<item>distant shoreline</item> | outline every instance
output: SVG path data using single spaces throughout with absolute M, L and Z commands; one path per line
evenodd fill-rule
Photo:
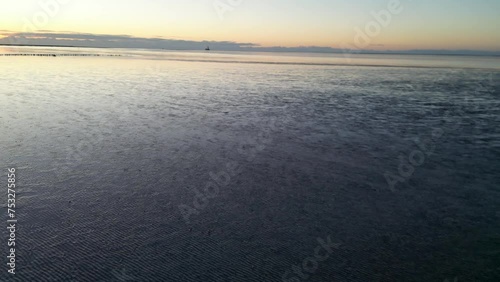
M 362 51 L 342 52 L 334 50 L 330 51 L 302 51 L 291 48 L 287 51 L 286 46 L 279 50 L 268 50 L 275 47 L 263 47 L 259 48 L 248 48 L 240 50 L 223 50 L 225 49 L 218 50 L 216 49 L 209 52 L 251 52 L 274 53 L 303 53 L 326 54 L 341 54 L 364 55 L 404 55 L 427 56 L 460 56 L 483 57 L 500 57 L 500 54 L 493 53 L 489 54 L 460 53 L 460 51 L 433 50 L 411 51 L 413 50 L 405 51 L 376 51 L 370 50 Z M 23 44 L 0 44 L 0 46 L 13 47 L 37 47 L 70 48 L 108 49 L 133 49 L 156 50 L 179 51 L 205 51 L 200 49 L 176 49 L 158 48 L 136 47 L 115 47 L 93 46 L 58 45 Z

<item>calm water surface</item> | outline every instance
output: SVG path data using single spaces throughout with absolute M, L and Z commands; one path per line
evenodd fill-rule
M 2 271 L 0 278 L 6 281 L 286 281 L 296 276 L 292 270 L 313 254 L 321 237 L 341 244 L 310 273 L 304 271 L 301 281 L 454 281 L 499 281 L 500 205 L 500 65 L 498 57 L 352 55 L 350 62 L 342 55 L 149 51 L 143 50 L 47 48 L 3 48 L 0 54 L 84 54 L 117 55 L 121 57 L 68 57 L 0 56 L 0 149 L 1 183 L 7 183 L 7 167 L 17 168 L 17 275 L 13 278 Z M 6 193 L 2 193 L 1 204 L 6 210 Z M 5 228 L 1 238 L 9 238 Z M 205 198 L 207 185 L 211 194 Z M 6 243 L 2 254 L 7 255 Z

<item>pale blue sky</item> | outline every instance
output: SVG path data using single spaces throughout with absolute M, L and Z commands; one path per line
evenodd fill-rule
M 25 0 L 21 1 L 1 0 L 2 6 L 0 10 L 0 30 L 22 31 L 28 26 L 43 30 L 81 32 L 103 34 L 125 34 L 143 37 L 160 37 L 193 40 L 222 40 L 257 43 L 266 46 L 290 46 L 309 45 L 338 47 L 343 44 L 354 44 L 356 33 L 355 28 L 364 29 L 367 23 L 374 20 L 371 13 L 386 9 L 390 0 L 240 0 L 241 4 L 223 12 L 216 10 L 214 3 L 230 3 L 230 0 L 129 0 L 125 1 L 113 0 L 66 0 L 67 4 L 58 4 L 58 9 L 45 9 L 38 4 L 59 0 Z M 444 0 L 440 1 L 422 0 L 400 0 L 403 12 L 393 15 L 389 25 L 381 29 L 377 35 L 370 37 L 368 48 L 383 49 L 443 49 L 467 49 L 500 50 L 500 0 Z

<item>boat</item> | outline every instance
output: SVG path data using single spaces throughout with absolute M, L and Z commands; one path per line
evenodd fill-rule
M 205 49 L 205 51 L 210 51 L 210 49 L 208 45 Z

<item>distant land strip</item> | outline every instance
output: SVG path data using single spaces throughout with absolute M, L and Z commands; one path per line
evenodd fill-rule
M 47 47 L 51 48 L 55 47 L 70 48 L 118 49 L 140 49 L 157 50 L 180 51 L 203 51 L 208 44 L 213 51 L 260 52 L 293 53 L 313 53 L 355 55 L 399 55 L 450 56 L 475 56 L 496 57 L 500 57 L 500 51 L 462 50 L 442 50 L 426 49 L 404 50 L 373 50 L 365 49 L 361 50 L 355 49 L 343 49 L 328 47 L 311 46 L 291 47 L 282 47 L 278 46 L 272 47 L 262 47 L 250 44 L 242 44 L 234 42 L 225 42 L 207 41 L 195 42 L 175 40 L 170 41 L 166 40 L 158 40 L 167 42 L 163 44 L 150 45 L 146 44 L 126 45 L 126 41 L 110 46 L 94 45 L 50 44 L 22 44 L 18 43 L 14 44 L 4 43 L 0 38 L 0 46 L 13 47 Z M 175 45 L 169 45 L 170 43 Z

